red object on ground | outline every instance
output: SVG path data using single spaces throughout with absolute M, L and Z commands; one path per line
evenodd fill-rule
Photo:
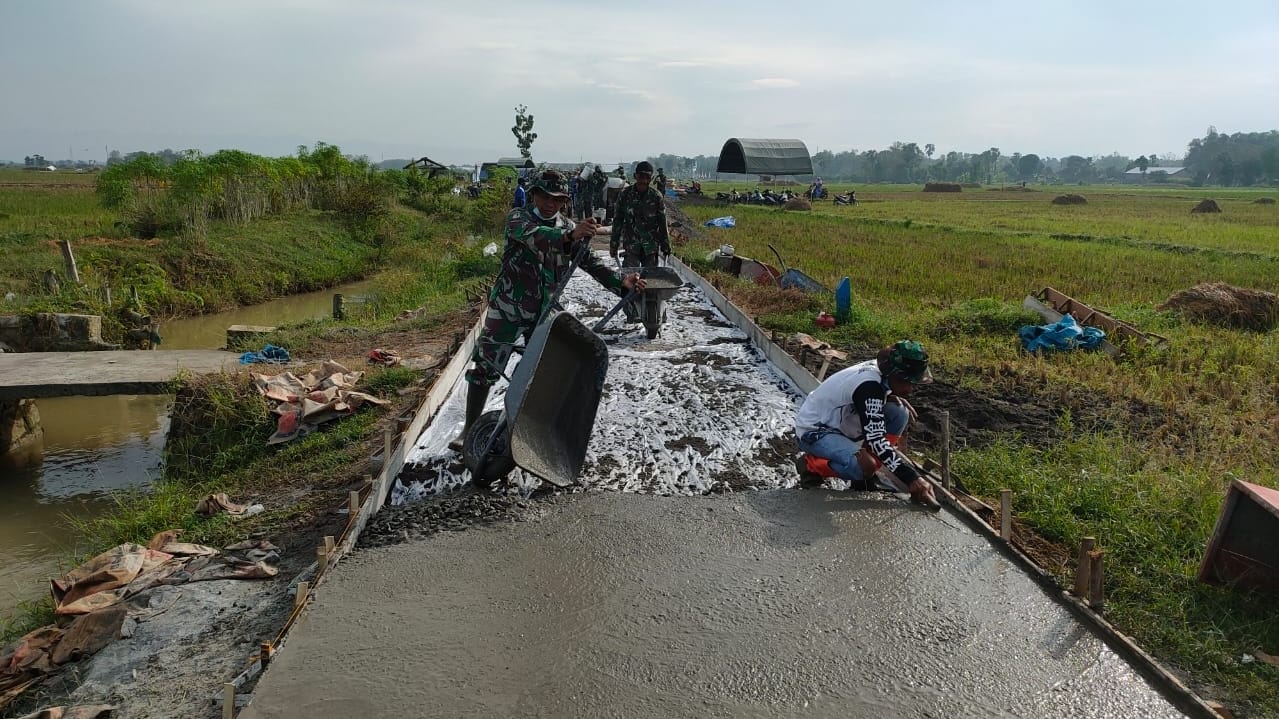
M 812 473 L 822 477 L 838 477 L 837 473 L 831 468 L 828 460 L 824 458 L 816 457 L 810 454 L 805 454 L 804 456 L 807 470 Z
M 815 323 L 816 325 L 825 329 L 830 329 L 836 326 L 836 321 L 834 317 L 828 313 L 823 311 L 815 319 Z

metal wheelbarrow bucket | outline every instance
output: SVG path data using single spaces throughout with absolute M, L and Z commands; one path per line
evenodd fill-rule
M 637 304 L 637 312 L 646 329 L 648 339 L 656 338 L 665 319 L 665 302 L 675 295 L 683 286 L 683 280 L 672 267 L 647 267 L 643 268 L 621 267 L 622 272 L 637 271 L 646 282 L 646 288 L 642 291 L 632 290 L 592 327 L 595 332 L 601 332 L 609 321 L 631 301 Z
M 574 484 L 584 462 L 608 368 L 608 349 L 601 339 L 567 311 L 552 312 L 536 327 L 510 380 L 502 410 L 489 412 L 480 417 L 464 440 L 463 459 L 475 478 L 489 481 L 503 478 L 517 466 L 560 488 Z

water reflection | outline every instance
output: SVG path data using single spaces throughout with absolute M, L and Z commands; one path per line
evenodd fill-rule
M 31 453 L 35 461 L 23 467 L 0 466 L 0 618 L 11 616 L 17 602 L 37 598 L 47 591 L 46 579 L 57 574 L 76 548 L 67 517 L 91 518 L 110 505 L 110 491 L 146 486 L 159 473 L 172 396 L 122 396 L 43 399 L 36 401 L 44 431 L 42 451 Z M 275 325 L 328 316 L 334 292 L 351 296 L 366 293 L 371 283 L 364 281 L 328 290 L 289 297 L 224 313 L 162 323 L 163 349 L 215 349 L 225 345 L 225 330 L 231 324 Z

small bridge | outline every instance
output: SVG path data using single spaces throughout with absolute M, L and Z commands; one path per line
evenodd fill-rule
M 158 350 L 154 351 L 105 351 L 0 353 L 0 400 L 33 399 L 68 396 L 97 396 L 121 394 L 164 394 L 172 391 L 171 383 L 183 370 L 197 374 L 239 369 L 239 353 L 214 350 Z

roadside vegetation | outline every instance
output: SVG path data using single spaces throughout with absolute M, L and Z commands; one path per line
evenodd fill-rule
M 102 252 L 78 251 L 81 267 L 140 272 L 139 267 L 153 267 L 156 292 L 142 296 L 172 312 L 249 302 L 288 290 L 309 288 L 281 257 L 291 257 L 318 276 L 318 286 L 364 275 L 375 275 L 365 302 L 354 306 L 344 320 L 314 320 L 288 327 L 262 339 L 288 347 L 297 357 L 347 357 L 350 369 L 367 371 L 360 388 L 393 402 L 387 410 L 367 409 L 288 444 L 267 446 L 275 422 L 245 373 L 189 377 L 175 382 L 176 398 L 161 476 L 145 488 L 116 494 L 114 508 L 95 518 L 75 519 L 81 553 L 66 560 L 68 566 L 123 542 L 145 542 L 160 530 L 182 529 L 184 541 L 221 546 L 259 530 L 300 544 L 304 555 L 312 534 L 333 533 L 331 510 L 362 483 L 370 457 L 381 445 L 381 428 L 420 397 L 434 375 L 431 371 L 363 367 L 363 353 L 409 336 L 443 345 L 476 320 L 476 301 L 496 272 L 499 257 L 483 253 L 486 244 L 498 241 L 513 178 L 503 175 L 491 181 L 497 188 L 475 201 L 452 194 L 453 180 L 429 180 L 413 173 L 385 171 L 360 174 L 358 181 L 377 191 L 377 203 L 361 201 L 337 210 L 300 207 L 238 219 L 215 216 L 181 218 L 182 229 L 147 242 L 112 224 L 120 214 L 102 214 L 90 184 L 76 187 L 71 205 L 60 204 L 55 193 L 0 185 L 0 204 L 46 213 L 45 222 L 24 216 L 21 231 L 45 239 L 20 243 L 28 258 L 42 258 L 44 240 L 78 236 L 84 226 L 59 213 L 70 212 L 97 229 L 110 226 L 122 237 Z M 263 502 L 268 511 L 246 519 L 200 518 L 193 511 L 199 499 L 221 491 L 239 502 Z M 0 644 L 53 620 L 48 599 L 23 605 L 17 618 L 0 623 Z M 43 299 L 45 307 L 90 308 L 65 293 Z M 19 272 L 4 279 L 30 291 Z M 165 203 L 163 196 L 143 193 L 143 202 Z M 207 254 L 192 258 L 192 247 Z
M 1279 291 L 1279 215 L 1272 205 L 1251 204 L 1264 191 L 1144 190 L 1114 187 L 1070 188 L 1089 198 L 1086 207 L 1052 206 L 1053 192 L 993 192 L 966 189 L 961 193 L 923 195 L 917 186 L 857 188 L 861 205 L 846 207 L 820 201 L 812 212 L 788 212 L 775 208 L 688 202 L 682 207 L 696 224 L 730 213 L 738 220 L 735 229 L 698 228 L 704 239 L 679 251 L 704 268 L 707 251 L 731 243 L 738 254 L 775 264 L 771 243 L 787 262 L 832 287 L 843 275 L 851 277 L 854 306 L 851 322 L 826 332 L 812 323 L 817 310 L 833 310 L 833 299 L 796 296 L 725 279 L 720 281 L 770 329 L 806 332 L 857 353 L 908 336 L 926 341 L 939 380 L 984 397 L 1042 406 L 1057 416 L 1050 437 L 1035 436 L 1033 426 L 986 441 L 958 440 L 952 466 L 969 489 L 993 502 L 1002 488 L 1012 488 L 1017 521 L 1057 546 L 1057 556 L 1071 558 L 1082 536 L 1095 536 L 1106 552 L 1106 617 L 1215 698 L 1251 705 L 1257 715 L 1279 715 L 1279 667 L 1244 659 L 1257 651 L 1279 654 L 1279 602 L 1273 597 L 1200 584 L 1194 577 L 1227 487 L 1234 478 L 1279 488 L 1279 331 L 1253 332 L 1198 324 L 1157 308 L 1174 293 L 1202 282 L 1219 282 L 1272 292 Z M 1020 310 L 1021 298 L 1048 285 L 1167 339 L 1167 343 L 1132 349 L 1116 361 L 1101 353 L 1025 354 L 1015 329 L 1039 319 Z M 1223 205 L 1221 216 L 1190 215 L 1194 202 L 1211 195 Z M 1050 568 L 1068 587 L 1074 566 L 1066 559 Z

